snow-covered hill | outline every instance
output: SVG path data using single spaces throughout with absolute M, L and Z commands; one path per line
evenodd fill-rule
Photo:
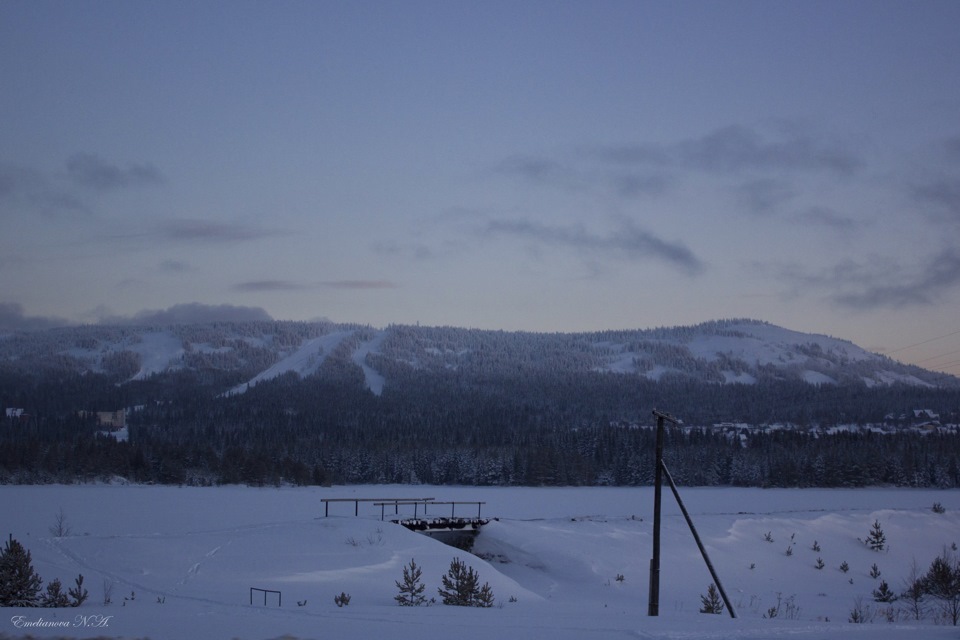
M 488 331 L 448 327 L 391 326 L 385 329 L 327 323 L 273 322 L 226 323 L 156 327 L 115 327 L 91 326 L 12 334 L 0 338 L 0 367 L 39 370 L 54 368 L 111 373 L 122 380 L 144 379 L 154 374 L 187 369 L 202 371 L 228 371 L 238 373 L 243 381 L 232 388 L 231 393 L 241 393 L 257 383 L 291 373 L 302 377 L 317 374 L 331 357 L 360 370 L 370 391 L 379 394 L 390 381 L 390 371 L 402 367 L 440 372 L 455 371 L 461 375 L 513 375 L 540 371 L 581 373 L 592 372 L 641 375 L 654 380 L 688 378 L 701 382 L 753 384 L 770 379 L 800 380 L 813 384 L 861 383 L 871 386 L 899 383 L 920 386 L 959 386 L 959 379 L 902 364 L 867 351 L 846 340 L 794 331 L 755 320 L 726 320 L 685 327 L 587 333 L 543 333 Z

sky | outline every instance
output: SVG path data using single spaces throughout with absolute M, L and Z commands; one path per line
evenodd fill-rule
M 960 373 L 960 2 L 949 1 L 508 1 L 91 1 L 0 0 L 0 328 L 7 330 L 90 323 L 266 318 L 360 323 L 446 325 L 489 329 L 568 332 L 686 325 L 724 318 L 754 318 L 799 331 L 827 334 L 926 368 Z

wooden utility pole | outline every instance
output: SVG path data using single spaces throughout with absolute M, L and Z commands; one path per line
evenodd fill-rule
M 660 541 L 662 496 L 664 423 L 668 420 L 676 425 L 676 420 L 672 417 L 655 409 L 653 413 L 657 418 L 656 449 L 655 458 L 654 508 L 653 543 L 653 553 L 650 563 L 648 607 L 648 616 L 659 616 Z
M 659 616 L 660 543 L 662 492 L 662 483 L 665 475 L 675 498 L 690 529 L 712 578 L 717 587 L 731 617 L 736 619 L 736 613 L 729 600 L 691 518 L 680 496 L 678 489 L 663 460 L 663 445 L 665 424 L 666 420 L 675 425 L 680 424 L 678 420 L 668 414 L 655 410 L 653 412 L 657 419 L 654 508 L 653 553 L 650 565 L 650 582 L 648 604 L 648 616 Z

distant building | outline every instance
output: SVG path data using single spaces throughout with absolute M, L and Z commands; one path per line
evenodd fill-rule
M 115 411 L 99 411 L 96 413 L 98 424 L 103 427 L 111 429 L 119 429 L 126 426 L 125 417 L 126 419 L 126 411 L 122 409 Z
M 96 424 L 109 430 L 118 429 L 122 428 L 126 426 L 126 409 L 121 409 L 114 411 L 79 411 L 78 414 L 81 418 L 88 418 L 92 417 L 96 419 Z

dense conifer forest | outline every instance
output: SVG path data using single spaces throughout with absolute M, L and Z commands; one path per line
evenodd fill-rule
M 361 369 L 345 358 L 328 358 L 315 376 L 281 375 L 233 396 L 223 393 L 241 380 L 237 372 L 183 370 L 119 384 L 117 376 L 104 373 L 0 374 L 0 394 L 8 404 L 26 408 L 23 417 L 6 418 L 0 431 L 0 483 L 72 482 L 121 477 L 137 482 L 184 484 L 244 483 L 248 484 L 407 483 L 494 485 L 643 485 L 653 483 L 653 408 L 669 411 L 685 422 L 683 427 L 669 429 L 665 459 L 678 484 L 774 487 L 894 485 L 898 486 L 960 487 L 960 436 L 956 428 L 960 395 L 956 390 L 911 386 L 820 385 L 773 379 L 755 384 L 711 384 L 679 377 L 654 381 L 638 375 L 585 372 L 492 373 L 488 375 L 395 366 L 380 396 L 365 387 Z M 133 407 L 128 416 L 129 439 L 120 442 L 80 408 Z M 940 427 L 917 430 L 914 409 L 923 408 L 939 414 Z

